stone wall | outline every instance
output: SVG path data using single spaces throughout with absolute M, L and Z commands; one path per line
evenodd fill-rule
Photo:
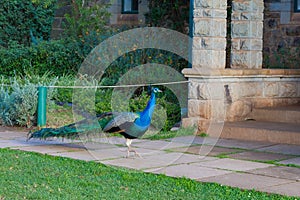
M 267 0 L 265 1 L 264 28 L 264 55 L 265 67 L 279 67 L 300 68 L 300 49 L 300 13 L 293 13 L 293 0 L 274 0 L 276 1 Z M 290 62 L 293 58 L 295 59 L 294 63 Z
M 263 0 L 233 0 L 232 4 L 231 25 L 231 46 L 230 68 L 225 69 L 226 23 L 226 3 L 220 1 L 204 0 L 194 0 L 193 16 L 194 30 L 193 29 L 192 68 L 183 69 L 184 75 L 190 80 L 188 100 L 188 117 L 182 121 L 184 126 L 196 125 L 199 132 L 205 131 L 207 133 L 215 136 L 221 133 L 224 122 L 229 121 L 237 121 L 246 120 L 250 115 L 253 108 L 264 107 L 270 107 L 300 103 L 300 70 L 296 70 L 262 69 L 263 31 L 263 27 L 264 5 Z M 298 29 L 289 31 L 295 35 Z
M 198 132 L 207 132 L 209 127 L 213 124 L 220 123 L 228 121 L 243 121 L 248 119 L 253 108 L 280 106 L 300 103 L 300 70 L 271 70 L 261 69 L 257 70 L 249 69 L 226 69 L 222 70 L 214 70 L 207 74 L 206 73 L 198 74 L 197 71 L 189 70 L 184 70 L 185 74 L 191 82 L 189 87 L 188 118 L 184 120 L 184 126 L 197 125 L 198 129 Z
M 263 16 L 264 5 L 262 0 L 246 0 L 242 1 L 238 0 L 233 0 L 232 3 L 231 26 L 231 62 L 230 64 L 231 68 L 250 68 L 257 69 L 262 68 L 262 46 Z
M 192 53 L 193 61 L 193 67 L 199 69 L 204 68 L 212 68 L 221 69 L 225 67 L 225 62 L 226 54 L 225 50 L 226 46 L 226 27 L 226 21 L 227 11 L 226 13 L 227 6 L 227 2 L 223 0 L 195 0 L 193 12 L 194 14 L 193 21 L 194 25 L 193 42 L 193 49 Z

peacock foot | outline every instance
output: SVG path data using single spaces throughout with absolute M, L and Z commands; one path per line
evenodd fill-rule
M 124 158 L 130 158 L 130 152 L 133 152 L 135 157 L 143 158 L 142 157 L 136 150 L 135 150 L 130 147 L 128 147 L 127 154 L 128 155 Z

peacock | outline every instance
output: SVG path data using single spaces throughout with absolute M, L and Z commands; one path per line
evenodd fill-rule
M 86 133 L 91 130 L 94 130 L 100 126 L 104 132 L 109 133 L 117 133 L 122 135 L 126 140 L 127 152 L 127 156 L 129 158 L 130 152 L 134 152 L 136 156 L 141 156 L 131 146 L 132 140 L 138 138 L 142 137 L 148 129 L 151 124 L 152 115 L 154 111 L 156 103 L 156 94 L 162 91 L 154 86 L 151 90 L 151 95 L 146 107 L 142 112 L 134 113 L 136 112 L 108 112 L 100 114 L 96 116 L 99 124 L 93 124 L 93 119 L 88 118 L 75 123 L 71 124 L 58 128 L 44 128 L 38 131 L 28 133 L 28 140 L 35 138 L 39 138 L 43 139 L 53 137 L 73 138 Z

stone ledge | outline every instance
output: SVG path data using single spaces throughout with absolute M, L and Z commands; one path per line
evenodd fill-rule
M 289 77 L 289 76 L 296 77 L 300 77 L 300 69 L 226 69 L 212 70 L 201 68 L 187 68 L 182 71 L 182 73 L 187 77 L 210 76 L 261 76 L 270 76 Z

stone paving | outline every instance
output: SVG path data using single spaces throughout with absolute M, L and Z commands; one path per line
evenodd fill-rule
M 142 158 L 133 156 L 126 158 L 124 157 L 127 153 L 124 139 L 119 137 L 101 138 L 91 141 L 65 140 L 56 139 L 48 140 L 39 140 L 33 139 L 26 142 L 26 133 L 6 131 L 7 132 L 0 132 L 0 148 L 7 148 L 40 153 L 56 156 L 60 156 L 89 161 L 94 161 L 114 166 L 140 170 L 149 173 L 163 174 L 174 177 L 184 177 L 204 182 L 214 182 L 244 189 L 254 189 L 260 191 L 300 197 L 300 153 L 300 146 L 278 144 L 262 142 L 257 142 L 208 138 L 210 137 L 203 138 L 195 136 L 185 136 L 169 139 L 156 141 L 144 140 L 135 140 L 132 145 Z M 278 164 L 294 164 L 296 167 L 281 166 Z

